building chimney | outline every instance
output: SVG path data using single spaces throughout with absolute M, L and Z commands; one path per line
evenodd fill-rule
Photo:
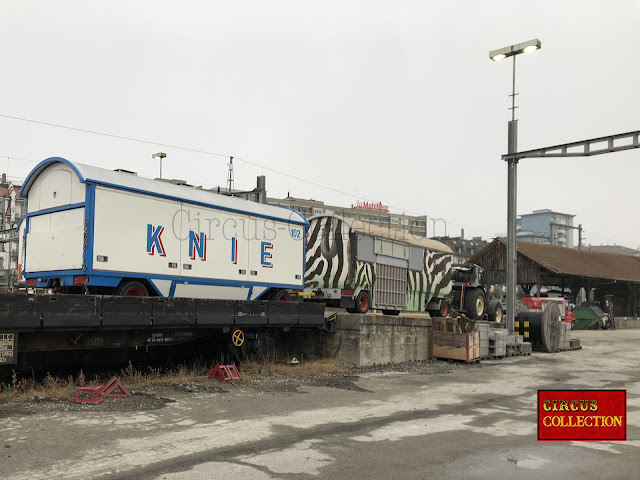
M 464 239 L 464 228 L 461 228 L 461 232 L 460 235 L 461 239 Z
M 1 183 L 4 184 L 6 184 L 6 173 L 3 173 L 2 175 L 2 179 Z
M 266 204 L 267 202 L 266 187 L 266 177 L 263 175 L 261 175 L 257 177 L 257 184 L 258 200 L 257 198 L 258 203 L 262 203 Z

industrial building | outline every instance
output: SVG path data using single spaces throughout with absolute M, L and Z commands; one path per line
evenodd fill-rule
M 404 214 L 397 214 L 389 212 L 389 207 L 379 202 L 358 201 L 355 205 L 348 207 L 328 205 L 321 201 L 310 199 L 304 199 L 288 196 L 284 199 L 268 198 L 267 203 L 289 208 L 299 212 L 308 219 L 315 215 L 335 215 L 349 219 L 355 219 L 391 230 L 398 230 L 406 234 L 410 234 L 417 238 L 427 238 L 427 216 L 413 216 Z

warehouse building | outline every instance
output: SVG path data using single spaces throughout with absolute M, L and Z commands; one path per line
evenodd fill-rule
M 535 287 L 535 291 L 540 292 L 542 287 L 558 287 L 562 291 L 568 291 L 577 296 L 583 291 L 588 299 L 599 301 L 604 305 L 604 295 L 613 295 L 616 316 L 638 317 L 640 309 L 639 301 L 640 293 L 640 257 L 572 249 L 548 245 L 523 242 L 517 242 L 517 284 L 521 287 L 525 294 L 529 294 Z M 506 238 L 496 238 L 493 242 L 469 259 L 469 263 L 475 263 L 485 269 L 488 285 L 506 284 Z

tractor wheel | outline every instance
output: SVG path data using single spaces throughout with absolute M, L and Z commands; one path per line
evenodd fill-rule
M 146 287 L 141 283 L 137 281 L 129 281 L 122 284 L 116 291 L 116 295 L 122 296 L 126 296 L 143 297 L 148 296 L 148 291 Z
M 356 312 L 362 314 L 366 313 L 369 309 L 370 305 L 370 299 L 368 293 L 362 290 L 357 296 L 355 300 L 355 306 Z
M 468 289 L 465 294 L 465 307 L 467 316 L 475 320 L 482 320 L 484 317 L 486 306 L 486 300 L 484 294 L 481 289 Z

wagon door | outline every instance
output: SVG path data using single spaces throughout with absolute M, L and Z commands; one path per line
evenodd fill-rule
M 385 239 L 375 238 L 374 249 L 376 256 L 376 277 L 375 290 L 376 308 L 395 310 L 404 310 L 406 306 L 408 268 L 410 249 L 408 245 L 401 244 Z

